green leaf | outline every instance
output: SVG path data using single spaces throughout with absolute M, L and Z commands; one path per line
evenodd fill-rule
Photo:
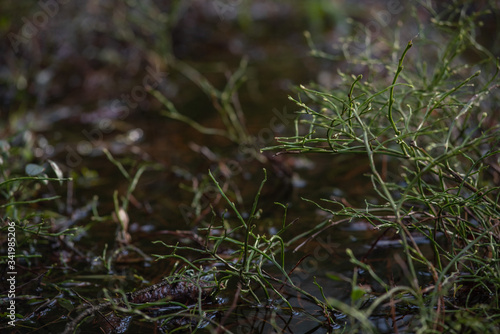
M 25 173 L 30 176 L 35 176 L 39 175 L 44 172 L 45 168 L 42 166 L 35 164 L 27 164 L 25 168 Z
M 330 279 L 336 281 L 343 281 L 345 280 L 340 277 L 340 276 L 330 273 L 326 273 L 326 276 Z
M 356 301 L 358 300 L 365 295 L 366 291 L 363 289 L 359 287 L 355 286 L 352 291 L 351 293 L 351 297 L 352 301 Z
M 72 302 L 66 299 L 59 299 L 58 302 L 60 306 L 64 308 L 70 312 L 74 309 L 74 306 Z

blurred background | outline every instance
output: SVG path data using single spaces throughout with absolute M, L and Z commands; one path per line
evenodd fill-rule
M 241 162 L 246 152 L 241 145 L 251 146 L 250 152 L 274 144 L 274 136 L 292 134 L 296 105 L 287 98 L 294 94 L 294 86 L 311 82 L 334 85 L 335 74 L 342 61 L 339 38 L 349 32 L 348 18 L 372 23 L 375 34 L 382 34 L 382 25 L 396 25 L 403 7 L 388 8 L 386 3 L 375 1 L 354 2 L 330 1 L 248 1 L 238 0 L 194 1 L 89 1 L 83 3 L 48 1 L 32 4 L 23 1 L 2 3 L 1 88 L 2 136 L 14 136 L 26 146 L 27 161 L 53 160 L 60 164 L 64 174 L 74 176 L 78 195 L 71 197 L 77 207 L 99 192 L 100 202 L 111 202 L 111 188 L 125 182 L 105 157 L 103 147 L 114 155 L 157 163 L 164 171 L 144 178 L 141 189 L 147 189 L 149 201 L 168 211 L 169 217 L 181 218 L 178 208 L 179 200 L 191 200 L 191 195 L 178 189 L 179 178 L 195 178 L 223 157 Z M 250 138 L 228 139 L 221 136 L 200 133 L 191 126 L 161 114 L 166 106 L 150 91 L 155 90 L 174 105 L 179 113 L 208 128 L 225 128 L 209 89 L 222 91 L 231 84 L 230 77 L 241 69 L 232 104 Z M 312 162 L 301 158 L 282 163 L 276 172 L 300 188 L 306 185 L 303 176 L 292 173 L 289 167 L 294 164 L 306 170 L 313 166 Z M 320 48 L 338 53 L 338 64 L 312 57 L 304 34 L 307 30 Z M 262 166 L 254 159 L 255 164 L 239 177 L 252 179 Z M 209 157 L 199 152 L 203 146 L 210 149 L 214 155 Z M 279 195 L 290 196 L 288 185 L 276 184 L 286 193 Z M 379 24 L 376 13 L 390 13 Z M 256 184 L 244 186 L 253 197 Z M 345 169 L 340 163 L 331 173 Z

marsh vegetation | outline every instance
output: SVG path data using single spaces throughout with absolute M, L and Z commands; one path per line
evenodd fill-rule
M 5 60 L 1 65 L 2 115 L 0 146 L 2 332 L 28 333 L 175 333 L 500 333 L 500 196 L 499 61 L 500 11 L 497 1 L 410 2 L 379 1 L 348 4 L 325 1 L 185 1 L 96 1 L 83 5 L 40 2 L 36 8 L 6 3 L 1 29 L 6 37 L 1 47 Z

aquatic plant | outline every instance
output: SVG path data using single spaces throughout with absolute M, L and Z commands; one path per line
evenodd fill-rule
M 131 231 L 130 220 L 141 203 L 134 195 L 144 190 L 141 178 L 166 167 L 120 156 L 105 149 L 101 151 L 120 179 L 102 216 L 97 194 L 72 211 L 73 200 L 61 201 L 61 193 L 71 194 L 73 183 L 90 171 L 62 171 L 56 162 L 33 157 L 32 133 L 21 131 L 0 141 L 0 189 L 2 216 L 2 265 L 12 261 L 9 236 L 14 221 L 19 251 L 15 258 L 22 267 L 17 279 L 26 281 L 16 291 L 17 314 L 1 313 L 2 321 L 15 317 L 18 330 L 45 330 L 70 333 L 99 328 L 106 332 L 148 331 L 222 333 L 294 329 L 292 319 L 314 323 L 311 332 L 350 333 L 408 332 L 429 333 L 500 332 L 499 305 L 500 269 L 499 158 L 498 63 L 491 49 L 480 44 L 481 21 L 491 19 L 496 4 L 491 0 L 478 4 L 468 1 L 441 4 L 426 2 L 391 7 L 377 17 L 383 21 L 351 22 L 343 28 L 350 34 L 340 39 L 336 49 L 311 33 L 304 34 L 313 54 L 325 64 L 318 83 L 308 83 L 296 88 L 291 100 L 298 106 L 295 128 L 286 129 L 275 145 L 265 148 L 266 156 L 255 150 L 255 138 L 247 131 L 237 92 L 245 80 L 247 61 L 243 59 L 234 71 L 223 70 L 227 83 L 219 86 L 191 62 L 174 57 L 170 34 L 187 2 L 173 1 L 166 15 L 151 2 L 119 3 L 126 15 L 117 17 L 124 29 L 114 29 L 113 39 L 132 44 L 168 67 L 171 75 L 181 75 L 199 88 L 220 120 L 215 127 L 188 115 L 159 87 L 150 92 L 162 103 L 164 116 L 187 124 L 202 134 L 219 136 L 236 146 L 251 145 L 253 159 L 264 163 L 271 153 L 283 157 L 323 154 L 335 169 L 338 157 L 353 156 L 353 164 L 368 163 L 368 178 L 376 195 L 355 206 L 339 196 L 323 199 L 304 197 L 305 202 L 323 213 L 311 217 L 305 229 L 295 217 L 289 218 L 288 206 L 283 203 L 263 203 L 264 188 L 277 176 L 264 170 L 247 181 L 258 188 L 248 206 L 235 182 L 228 177 L 232 166 L 203 143 L 190 147 L 210 159 L 211 170 L 204 175 L 193 176 L 191 213 L 183 230 L 170 230 L 162 225 L 141 240 Z M 362 257 L 346 240 L 344 257 L 352 264 L 352 275 L 333 268 L 320 277 L 307 276 L 311 284 L 305 287 L 295 280 L 308 258 L 318 256 L 306 248 L 335 227 L 362 222 L 381 232 Z M 93 227 L 112 226 L 108 245 L 85 245 Z M 381 270 L 370 260 L 386 240 L 396 252 L 384 261 L 394 265 Z M 339 280 L 346 287 L 347 299 L 331 292 L 319 279 Z M 315 28 L 319 32 L 328 22 L 320 0 L 309 11 L 310 20 L 326 18 Z M 381 29 L 388 19 L 400 21 L 392 31 Z M 152 279 L 141 276 L 157 268 L 168 268 Z M 2 291 L 2 306 L 13 298 Z M 152 239 L 155 251 L 143 251 Z M 237 167 L 248 173 L 247 160 Z M 132 260 L 137 260 L 142 270 L 133 269 Z M 141 34 L 154 36 L 147 44 Z M 317 243 L 314 250 L 332 246 Z M 174 215 L 166 208 L 158 215 Z M 249 14 L 244 12 L 239 20 L 247 20 Z M 172 171 L 188 174 L 178 166 Z M 275 215 L 266 217 L 268 206 Z
M 334 88 L 315 84 L 299 86 L 297 97 L 289 97 L 298 104 L 300 117 L 294 136 L 277 138 L 278 145 L 266 148 L 282 154 L 327 154 L 333 156 L 349 154 L 367 156 L 370 167 L 370 179 L 378 197 L 378 203 L 366 203 L 365 207 L 355 208 L 344 205 L 341 201 L 326 199 L 312 203 L 331 214 L 331 219 L 365 220 L 381 231 L 395 230 L 403 247 L 403 255 L 394 259 L 405 273 L 407 285 L 394 285 L 378 276 L 364 260 L 358 260 L 348 253 L 354 266 L 353 292 L 356 288 L 357 271 L 362 270 L 383 288 L 362 304 L 354 302 L 350 306 L 329 296 L 332 306 L 350 315 L 350 331 L 377 332 L 368 320 L 375 310 L 387 312 L 392 318 L 392 327 L 423 333 L 440 331 L 453 332 L 468 330 L 499 331 L 498 318 L 491 315 L 498 309 L 500 268 L 498 264 L 499 248 L 500 189 L 497 184 L 500 135 L 498 119 L 498 60 L 476 40 L 477 21 L 489 13 L 488 8 L 470 12 L 472 2 L 463 6 L 451 5 L 439 12 L 429 9 L 431 27 L 425 28 L 425 23 L 418 21 L 419 33 L 401 49 L 399 42 L 409 22 L 395 30 L 393 36 L 378 36 L 377 43 L 370 39 L 360 53 L 351 55 L 351 45 L 359 35 L 351 36 L 342 47 L 345 59 L 343 70 L 337 73 L 342 82 Z M 316 56 L 328 59 L 336 58 L 315 46 L 310 35 L 306 34 Z M 489 319 L 481 325 L 473 321 L 456 323 L 456 315 Z M 433 258 L 424 254 L 419 236 L 432 246 Z M 418 272 L 423 268 L 430 273 L 432 280 L 426 283 Z M 475 66 L 469 61 L 471 52 L 480 56 Z M 325 225 L 319 225 L 310 232 L 317 234 L 325 229 Z M 401 310 L 401 305 L 416 306 L 412 311 Z M 397 321 L 411 313 L 411 320 Z M 418 16 L 418 8 L 413 8 L 414 18 Z

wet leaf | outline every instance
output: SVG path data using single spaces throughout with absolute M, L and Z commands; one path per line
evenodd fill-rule
M 63 174 L 61 170 L 57 164 L 53 161 L 52 160 L 48 160 L 48 161 L 56 175 L 59 180 L 60 185 L 62 185 L 63 181 Z
M 42 166 L 35 164 L 27 164 L 25 168 L 25 173 L 30 176 L 36 176 L 44 172 L 45 168 Z
M 72 303 L 69 300 L 65 299 L 59 299 L 58 302 L 60 306 L 64 308 L 70 312 L 74 309 L 74 307 Z
M 365 290 L 361 288 L 356 286 L 357 287 L 354 287 L 351 293 L 351 297 L 352 301 L 356 301 L 358 300 L 365 295 L 366 291 Z
M 123 208 L 119 208 L 118 213 L 118 221 L 121 223 L 123 230 L 127 231 L 128 230 L 129 222 L 129 217 L 127 213 Z

